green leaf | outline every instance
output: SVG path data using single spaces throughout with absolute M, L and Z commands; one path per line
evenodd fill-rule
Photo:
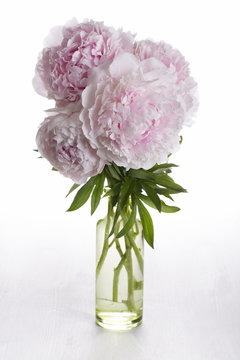
M 137 179 L 153 181 L 154 174 L 147 172 L 146 170 L 140 169 L 134 170 L 136 169 L 130 169 L 129 171 L 129 175 L 133 177 L 133 178 L 137 178 Z
M 103 170 L 105 174 L 107 181 L 109 187 L 111 188 L 117 183 L 119 183 L 119 180 L 117 180 L 111 176 L 111 174 L 108 170 L 108 165 L 105 165 L 104 170 Z
M 140 169 L 138 170 L 130 169 L 129 172 L 130 175 L 136 178 L 157 184 L 172 190 L 178 190 L 178 192 L 188 192 L 183 187 L 178 184 L 175 183 L 171 177 L 164 173 L 160 174 L 147 172 L 148 171 Z
M 132 211 L 130 216 L 128 220 L 125 224 L 121 231 L 118 233 L 116 237 L 119 238 L 123 236 L 131 229 L 135 222 L 136 218 L 136 202 L 134 197 L 132 197 Z
M 180 136 L 179 144 L 182 144 L 183 140 L 183 138 L 184 137 Z
M 156 190 L 160 195 L 164 195 L 165 196 L 171 194 L 178 194 L 182 192 L 181 190 L 171 189 L 164 188 L 162 187 L 156 186 Z
M 122 174 L 118 166 L 113 162 L 112 165 L 113 167 L 120 177 L 121 178 L 122 178 Z
M 78 209 L 85 204 L 89 197 L 93 189 L 93 187 L 95 183 L 95 176 L 91 178 L 90 178 L 87 183 L 80 188 L 77 193 L 70 207 L 67 211 L 74 211 Z
M 166 204 L 161 200 L 162 208 L 162 212 L 169 213 L 174 213 L 179 211 L 180 209 L 179 207 L 171 206 L 170 206 Z
M 122 183 L 119 195 L 117 202 L 117 207 L 114 218 L 112 228 L 109 234 L 109 237 L 113 234 L 115 226 L 119 217 L 121 211 L 125 205 L 129 197 L 129 196 L 133 191 L 134 185 L 135 187 L 135 183 L 134 179 L 127 177 L 126 178 L 125 182 Z
M 179 191 L 167 189 L 166 188 L 162 188 L 156 187 L 155 189 L 157 193 L 166 197 L 172 201 L 174 201 L 174 200 L 170 194 L 175 193 L 173 194 L 178 194 L 179 192 Z
M 114 196 L 119 194 L 121 186 L 121 183 L 119 182 L 117 183 L 115 183 L 111 189 L 107 191 L 104 195 L 104 197 L 110 196 Z
M 160 200 L 161 202 L 161 211 L 167 213 L 174 213 L 179 211 L 180 209 L 179 207 L 166 205 L 164 201 Z M 155 209 L 157 209 L 154 203 L 146 196 L 142 194 L 139 194 L 138 197 L 147 205 Z
M 161 211 L 161 202 L 155 189 L 154 189 L 147 185 L 143 183 L 142 184 L 143 188 L 150 199 L 154 204 L 156 208 L 160 213 Z
M 104 186 L 105 176 L 104 172 L 103 172 L 96 176 L 95 187 L 92 194 L 91 201 L 91 215 L 94 213 L 98 206 L 103 192 Z
M 54 171 L 58 171 L 58 169 L 54 168 L 53 166 L 51 170 Z
M 141 194 L 138 195 L 139 199 L 140 199 L 147 205 L 157 210 L 156 206 L 155 205 L 149 197 L 145 195 Z
M 139 213 L 143 228 L 143 231 L 144 237 L 148 244 L 153 248 L 154 238 L 154 231 L 152 219 L 148 211 L 140 200 L 138 198 L 138 209 Z
M 126 168 L 122 167 L 120 167 L 121 170 L 124 177 L 128 174 L 127 173 Z
M 154 180 L 155 178 L 156 183 L 162 186 L 172 190 L 177 190 L 179 192 L 187 192 L 187 190 L 183 188 L 183 187 L 178 184 L 175 183 L 172 178 L 170 178 L 167 174 L 163 174 L 159 175 L 155 174 L 157 175 L 154 175 Z
M 112 208 L 117 204 L 119 195 L 120 194 L 113 196 L 109 199 L 111 199 Z
M 74 183 L 67 194 L 66 197 L 81 185 Z
M 149 172 L 153 172 L 160 169 L 164 170 L 167 169 L 174 167 L 178 167 L 178 165 L 171 163 L 164 163 L 162 164 L 161 164 L 157 165 L 159 164 L 154 165 L 151 169 L 147 170 Z
M 135 180 L 131 178 L 127 177 L 125 181 L 125 182 L 122 183 L 121 189 L 119 197 L 120 207 L 122 209 L 126 203 L 130 194 L 133 192 L 133 189 L 135 185 Z
M 120 215 L 121 210 L 120 207 L 120 203 L 118 200 L 117 205 L 117 206 L 114 216 L 112 228 L 108 236 L 109 238 L 114 232 L 115 226 Z
M 180 193 L 180 191 L 169 189 L 161 187 L 158 185 L 157 184 L 145 181 L 146 184 L 154 189 L 157 193 L 166 197 L 173 201 L 174 201 L 170 194 L 176 194 Z M 142 182 L 140 182 L 140 185 L 142 189 Z
M 110 176 L 119 181 L 121 181 L 121 178 L 118 173 L 112 165 L 107 165 L 106 168 L 107 171 L 109 172 Z

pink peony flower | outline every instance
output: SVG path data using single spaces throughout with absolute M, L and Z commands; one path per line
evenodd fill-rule
M 111 59 L 117 54 L 123 51 L 132 52 L 133 48 L 134 37 L 130 33 L 126 33 L 106 26 L 101 22 L 87 21 L 80 24 L 76 24 L 73 26 L 66 26 L 59 30 L 59 28 L 51 32 L 50 37 L 50 42 L 55 45 L 43 49 L 41 56 L 36 67 L 36 74 L 33 83 L 35 90 L 41 95 L 55 100 L 61 105 L 65 102 L 73 102 L 79 100 L 82 92 L 86 86 L 88 75 L 88 70 L 97 66 L 107 59 Z
M 185 98 L 188 94 L 176 80 L 176 73 L 174 68 L 166 65 L 160 60 L 153 57 L 142 60 L 129 53 L 118 54 L 112 61 L 105 62 L 97 68 L 93 69 L 89 77 L 89 84 L 83 92 L 82 97 L 83 109 L 79 117 L 83 124 L 83 132 L 90 142 L 91 146 L 95 148 L 99 156 L 106 161 L 110 162 L 114 161 L 117 165 L 126 167 L 126 169 L 149 168 L 155 164 L 167 161 L 169 153 L 176 151 L 179 146 L 179 133 L 187 117 L 187 110 Z
M 135 43 L 134 47 L 134 51 L 135 55 L 139 57 L 140 60 L 144 60 L 151 57 L 155 57 L 167 66 L 168 68 L 173 67 L 176 73 L 177 77 L 177 82 L 186 79 L 189 75 L 189 68 L 188 64 L 182 54 L 177 49 L 173 49 L 171 45 L 168 44 L 163 41 L 156 43 L 150 40 L 142 40 L 144 41 L 139 41 Z
M 149 59 L 153 57 L 159 60 L 172 71 L 175 75 L 176 82 L 181 89 L 182 96 L 186 112 L 185 125 L 191 125 L 193 116 L 197 109 L 198 105 L 196 90 L 197 89 L 197 85 L 193 78 L 190 76 L 189 65 L 186 61 L 184 57 L 179 50 L 175 49 L 170 45 L 163 41 L 156 43 L 150 40 L 145 40 L 134 43 L 134 54 L 141 60 Z
M 101 172 L 105 164 L 103 160 L 100 159 L 85 137 L 82 131 L 82 126 L 79 120 L 79 110 L 64 108 L 53 111 L 53 115 L 46 118 L 39 128 L 36 138 L 37 144 L 40 154 L 50 162 L 63 175 L 72 179 L 76 183 L 80 184 L 85 183 L 88 178 Z M 71 111 L 76 110 L 75 112 Z

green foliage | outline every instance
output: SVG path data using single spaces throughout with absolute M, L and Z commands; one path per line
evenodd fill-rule
M 129 218 L 125 224 L 122 229 L 117 235 L 116 237 L 119 238 L 123 236 L 128 233 L 129 230 L 134 226 L 136 219 L 136 200 L 133 194 L 131 195 L 132 201 L 132 209 L 131 214 Z
M 161 212 L 161 202 L 159 198 L 158 194 L 155 189 L 151 187 L 144 183 L 142 183 L 142 186 L 148 196 L 148 197 L 155 206 L 156 209 L 160 212 Z
M 67 194 L 66 197 L 70 194 L 80 186 L 79 184 L 74 183 Z
M 113 225 L 111 230 L 109 234 L 109 238 L 112 235 L 115 229 L 115 226 L 120 215 L 121 211 L 126 204 L 127 204 L 129 197 L 132 192 L 134 192 L 134 179 L 127 177 L 125 177 L 124 181 L 123 181 L 120 189 L 119 198 L 118 196 L 117 206 L 113 222 Z
M 161 169 L 162 170 L 170 169 L 170 168 L 174 167 L 178 167 L 178 165 L 170 163 L 166 163 L 164 164 L 157 164 L 155 165 L 150 169 L 146 171 L 150 172 L 154 172 Z
M 140 200 L 138 200 L 138 209 L 139 213 L 143 228 L 143 234 L 145 239 L 149 245 L 153 248 L 154 238 L 154 231 L 153 224 L 151 216 L 148 211 Z
M 95 183 L 95 177 L 93 177 L 89 179 L 87 183 L 80 188 L 77 193 L 70 207 L 67 211 L 73 211 L 78 209 L 85 204 L 91 194 L 92 191 Z
M 179 207 L 166 205 L 164 202 L 164 201 L 161 200 L 162 208 L 162 212 L 170 213 L 174 213 L 179 211 L 180 209 Z
M 161 196 L 173 201 L 172 195 L 187 192 L 182 186 L 176 183 L 169 175 L 174 167 L 178 166 L 172 163 L 156 164 L 150 169 L 132 169 L 128 170 L 113 163 L 106 165 L 101 173 L 89 179 L 86 184 L 82 186 L 75 196 L 71 205 L 67 211 L 73 211 L 78 209 L 85 204 L 91 195 L 91 215 L 95 212 L 100 202 L 102 197 L 108 197 L 113 218 L 113 222 L 109 237 L 114 233 L 116 238 L 127 236 L 128 232 L 133 231 L 138 211 L 142 224 L 144 237 L 148 244 L 152 247 L 154 246 L 154 233 L 153 222 L 150 214 L 145 206 L 146 205 L 161 212 L 170 213 L 174 213 L 180 210 L 180 207 L 167 205 L 162 199 Z M 67 196 L 77 189 L 80 185 L 74 183 L 67 195 Z M 119 232 L 119 219 L 121 215 L 122 228 Z
M 91 202 L 91 215 L 94 213 L 98 206 L 100 202 L 104 187 L 105 175 L 103 171 L 102 173 L 96 176 L 95 181 L 95 187 L 92 193 Z

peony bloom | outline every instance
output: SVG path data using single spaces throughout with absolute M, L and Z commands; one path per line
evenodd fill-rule
M 192 77 L 190 77 L 189 65 L 179 50 L 175 49 L 170 45 L 163 41 L 156 43 L 150 40 L 144 40 L 135 43 L 134 48 L 134 53 L 141 61 L 147 59 L 154 57 L 159 60 L 175 74 L 175 80 L 181 89 L 182 97 L 184 101 L 186 113 L 185 124 L 191 126 L 193 114 L 197 111 L 198 103 L 196 93 L 197 84 Z
M 83 109 L 79 117 L 83 124 L 83 132 L 102 159 L 108 162 L 114 161 L 117 165 L 126 167 L 126 169 L 149 168 L 155 164 L 167 161 L 169 153 L 175 152 L 179 145 L 179 133 L 187 118 L 187 114 L 195 100 L 187 92 L 176 79 L 175 69 L 171 66 L 167 66 L 160 60 L 153 57 L 142 60 L 130 53 L 123 53 L 115 57 L 112 61 L 108 61 L 97 68 L 93 69 L 89 77 L 89 84 L 83 92 L 82 97 Z M 192 100 L 187 109 L 185 97 L 190 96 Z
M 62 105 L 66 102 L 74 102 L 79 100 L 84 89 L 86 87 L 89 69 L 97 66 L 107 59 L 113 59 L 113 57 L 123 51 L 132 52 L 133 48 L 134 37 L 129 33 L 125 33 L 106 26 L 101 22 L 87 21 L 80 24 L 76 24 L 71 26 L 66 26 L 61 29 L 50 33 L 49 39 L 51 46 L 43 49 L 41 56 L 36 67 L 36 74 L 33 83 L 35 90 L 41 95 L 56 100 L 58 104 Z
M 185 80 L 189 75 L 189 68 L 188 64 L 182 54 L 177 49 L 173 49 L 171 45 L 168 44 L 163 41 L 156 43 L 150 40 L 143 40 L 135 43 L 134 47 L 134 51 L 135 55 L 139 57 L 140 60 L 144 60 L 153 57 L 157 58 L 159 60 L 169 68 L 172 67 L 176 75 L 176 79 L 178 84 L 181 80 Z
M 56 110 L 54 115 L 50 116 L 44 120 L 39 129 L 36 138 L 37 144 L 40 154 L 50 162 L 63 175 L 72 179 L 76 183 L 80 184 L 85 182 L 88 178 L 101 172 L 105 164 L 98 156 L 85 137 L 82 131 L 82 126 L 79 120 L 79 111 L 73 112 L 66 107 L 65 108 Z

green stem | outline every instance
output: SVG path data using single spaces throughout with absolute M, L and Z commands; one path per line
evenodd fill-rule
M 131 312 L 135 312 L 136 308 L 134 296 L 134 290 L 142 287 L 141 283 L 136 281 L 133 273 L 133 269 L 132 248 L 136 256 L 141 272 L 143 272 L 143 258 L 140 250 L 137 246 L 135 240 L 136 237 L 139 232 L 137 220 L 135 224 L 136 231 L 130 230 L 124 237 L 125 241 L 125 245 L 126 251 L 123 253 L 119 240 L 116 236 L 119 231 L 120 223 L 123 221 L 125 224 L 129 215 L 129 210 L 130 204 L 124 207 L 121 213 L 122 219 L 116 225 L 114 233 L 114 239 L 109 243 L 109 237 L 110 227 L 112 222 L 113 216 L 113 211 L 110 200 L 108 204 L 108 208 L 107 219 L 105 228 L 104 241 L 102 251 L 97 265 L 96 272 L 96 278 L 98 278 L 100 272 L 106 257 L 109 249 L 115 242 L 117 250 L 121 258 L 119 263 L 114 270 L 113 281 L 113 301 L 118 303 L 118 296 L 119 278 L 121 271 L 124 265 L 127 272 L 128 280 L 128 297 L 126 301 L 123 301 Z
M 139 248 L 137 247 L 136 242 L 132 238 L 130 234 L 126 234 L 126 236 L 128 239 L 135 253 L 140 269 L 143 274 L 143 258 Z
M 132 261 L 131 246 L 128 240 L 127 236 L 125 236 L 126 256 L 126 267 L 128 278 L 128 294 L 127 305 L 129 309 L 129 311 L 131 311 L 135 312 L 136 310 L 135 302 L 134 297 L 134 285 L 133 266 Z
M 135 289 L 140 289 L 142 285 L 140 282 L 138 283 L 135 278 L 133 273 L 132 250 L 133 249 L 140 267 L 141 272 L 143 273 L 143 258 L 139 248 L 138 248 L 136 244 L 135 239 L 139 232 L 137 220 L 135 224 L 136 228 L 136 232 L 130 230 L 124 237 L 125 241 L 126 253 L 124 254 L 121 249 L 120 244 L 118 239 L 115 240 L 117 249 L 121 258 L 120 263 L 114 271 L 113 286 L 113 301 L 118 301 L 118 291 L 119 275 L 124 265 L 127 271 L 128 279 L 128 298 L 125 302 L 130 312 L 132 311 L 134 312 L 136 311 L 136 307 L 135 303 L 134 294 Z M 129 216 L 128 209 L 129 206 L 127 206 L 122 210 L 121 215 L 124 223 L 126 223 L 128 216 Z M 125 259 L 125 255 L 126 254 L 126 262 Z
M 110 248 L 114 243 L 116 239 L 115 236 L 112 241 L 110 243 L 108 247 L 110 250 Z
M 128 239 L 135 253 L 137 260 L 138 261 L 141 272 L 143 273 L 143 257 L 139 249 L 136 244 L 135 239 L 134 239 L 137 235 L 139 231 L 138 224 L 137 226 L 137 221 L 136 219 L 135 224 L 137 230 L 137 234 L 136 233 L 134 237 L 131 236 L 131 232 L 130 231 L 125 235 Z M 123 210 L 122 212 L 122 216 L 124 220 L 125 223 L 127 219 L 125 218 L 129 215 L 126 214 L 126 216 Z
M 109 245 L 109 237 L 108 239 L 110 229 L 112 210 L 111 205 L 109 200 L 108 207 L 107 220 L 105 229 L 104 240 L 103 249 L 97 265 L 96 272 L 96 280 L 98 277 L 100 272 L 106 257 L 108 251 Z
M 136 232 L 135 233 L 137 236 L 139 233 L 139 231 L 138 220 L 136 220 L 135 223 Z
M 120 245 L 119 240 L 118 238 L 115 238 L 116 248 L 121 258 L 123 257 L 123 252 Z
M 119 231 L 120 223 L 122 221 L 118 221 L 115 226 L 114 235 L 114 237 L 112 241 L 110 242 L 109 247 L 110 248 L 114 243 L 115 242 L 119 241 L 118 240 L 116 237 L 116 235 L 117 235 Z
M 116 248 L 120 255 L 121 259 L 117 267 L 117 268 L 114 269 L 113 288 L 113 301 L 119 301 L 117 300 L 118 298 L 118 290 L 119 276 L 123 266 L 126 268 L 126 272 L 127 271 L 126 260 L 126 253 L 123 253 L 118 239 L 116 237 L 114 240 L 116 244 Z M 141 286 L 138 281 L 137 282 L 134 276 L 134 289 L 137 290 L 141 288 Z
M 113 287 L 113 300 L 114 302 L 118 302 L 118 290 L 119 276 L 122 269 L 123 265 L 125 265 L 126 257 L 126 252 L 122 257 L 118 265 L 114 270 Z

